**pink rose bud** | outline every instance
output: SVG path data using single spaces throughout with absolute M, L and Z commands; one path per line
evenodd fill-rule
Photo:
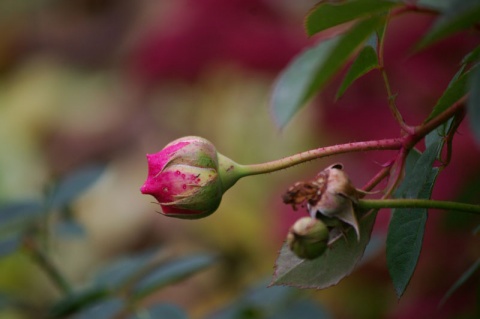
M 190 219 L 204 218 L 214 212 L 220 204 L 223 193 L 236 182 L 240 176 L 235 175 L 235 163 L 217 152 L 213 144 L 202 137 L 189 136 L 178 139 L 168 144 L 160 152 L 153 154 L 147 154 L 148 166 L 148 177 L 141 189 L 142 193 L 154 196 L 162 208 L 162 214 L 171 217 Z

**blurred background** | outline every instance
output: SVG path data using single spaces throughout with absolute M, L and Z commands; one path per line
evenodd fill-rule
M 288 170 L 242 180 L 225 194 L 219 210 L 210 217 L 196 221 L 175 220 L 158 215 L 152 198 L 141 195 L 139 189 L 147 175 L 145 154 L 157 152 L 173 139 L 187 135 L 199 135 L 212 141 L 221 153 L 243 164 L 264 162 L 313 148 L 340 143 L 399 136 L 399 130 L 388 110 L 386 94 L 378 72 L 371 73 L 351 87 L 340 101 L 333 103 L 340 76 L 281 132 L 277 129 L 268 109 L 269 94 L 277 75 L 298 52 L 319 40 L 307 38 L 303 30 L 303 18 L 316 0 L 180 0 L 176 1 L 78 0 L 1 0 L 0 5 L 0 203 L 41 196 L 47 184 L 72 171 L 91 164 L 106 164 L 106 170 L 99 180 L 74 202 L 72 213 L 85 230 L 85 235 L 53 238 L 52 258 L 71 281 L 80 287 L 100 268 L 119 257 L 157 247 L 165 248 L 179 256 L 200 252 L 211 252 L 223 256 L 221 263 L 151 296 L 149 302 L 167 302 L 182 307 L 191 318 L 209 318 L 249 292 L 250 287 L 267 287 L 276 256 L 290 226 L 304 212 L 295 212 L 281 203 L 281 195 L 293 182 L 312 178 L 319 171 L 333 162 L 343 162 L 354 183 L 361 188 L 394 154 L 375 152 L 341 156 L 312 162 Z M 353 274 L 336 286 L 323 291 L 302 292 L 333 318 L 474 318 L 480 297 L 478 273 L 466 283 L 438 310 L 438 303 L 452 284 L 480 256 L 478 236 L 471 235 L 480 218 L 452 212 L 431 212 L 419 264 L 405 295 L 398 302 L 388 274 L 383 243 L 390 212 L 380 211 L 375 230 L 380 245 Z M 419 124 L 427 115 L 457 69 L 459 61 L 479 42 L 478 34 L 460 34 L 413 55 L 412 46 L 433 21 L 431 16 L 405 15 L 393 21 L 386 35 L 386 65 L 400 110 L 409 124 Z M 474 143 L 467 124 L 463 123 L 454 139 L 452 163 L 440 176 L 433 194 L 434 199 L 458 200 L 480 204 L 480 147 Z M 19 252 L 0 260 L 0 291 L 42 306 L 58 298 L 59 293 L 27 256 Z M 27 318 L 23 312 L 4 306 L 0 318 Z

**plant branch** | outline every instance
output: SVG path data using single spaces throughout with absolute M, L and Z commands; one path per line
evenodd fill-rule
M 391 139 L 386 139 L 370 141 L 348 143 L 344 144 L 329 146 L 307 151 L 269 162 L 259 164 L 245 165 L 238 165 L 238 172 L 241 177 L 260 174 L 268 173 L 287 168 L 312 160 L 334 155 L 354 152 L 378 150 L 400 150 L 405 141 L 401 138 L 393 138 Z
M 54 264 L 47 254 L 44 253 L 38 246 L 34 239 L 27 235 L 23 241 L 23 246 L 30 254 L 32 258 L 37 264 L 41 268 L 57 287 L 61 291 L 66 295 L 68 295 L 72 292 L 72 288 L 67 280 L 60 271 Z
M 414 130 L 414 136 L 421 138 L 429 133 L 445 122 L 457 113 L 463 111 L 468 95 L 465 95 L 457 101 L 444 111 L 430 120 L 425 123 L 415 127 Z
M 447 210 L 452 210 L 471 213 L 480 214 L 480 205 L 467 204 L 463 203 L 448 201 L 443 201 L 423 199 L 385 199 L 375 200 L 371 199 L 367 200 L 363 199 L 358 202 L 357 206 L 362 209 L 370 209 L 393 208 L 427 208 Z
M 413 132 L 413 129 L 405 123 L 405 122 L 396 105 L 396 94 L 393 94 L 390 85 L 386 71 L 383 65 L 383 60 L 382 58 L 380 62 L 381 64 L 380 70 L 381 72 L 384 84 L 388 97 L 388 104 L 391 112 L 394 117 L 402 129 L 403 130 L 409 134 Z
M 388 164 L 388 165 L 384 167 L 369 181 L 361 188 L 364 191 L 368 192 L 375 188 L 380 182 L 390 174 L 390 169 L 391 171 L 392 164 Z

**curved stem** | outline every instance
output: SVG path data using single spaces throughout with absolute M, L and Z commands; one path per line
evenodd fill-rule
M 391 112 L 395 119 L 402 129 L 403 130 L 409 134 L 413 132 L 412 128 L 406 124 L 403 118 L 396 105 L 396 94 L 393 94 L 390 85 L 387 74 L 385 69 L 382 64 L 380 68 L 384 84 L 388 97 L 388 104 Z
M 238 165 L 238 172 L 241 176 L 239 177 L 268 173 L 287 168 L 312 160 L 334 155 L 342 154 L 352 152 L 379 150 L 399 150 L 405 142 L 402 138 L 394 138 L 390 139 L 348 143 L 344 144 L 329 146 L 307 151 L 269 162 L 259 164 L 245 165 Z
M 430 120 L 425 123 L 415 127 L 414 130 L 414 135 L 420 137 L 424 136 L 433 130 L 453 116 L 458 112 L 463 111 L 464 106 L 467 99 L 468 95 L 465 95 L 457 101 L 444 111 Z
M 66 295 L 71 294 L 72 290 L 70 284 L 66 278 L 55 265 L 48 255 L 40 249 L 34 239 L 27 235 L 23 240 L 23 246 L 30 254 L 32 258 L 37 264 L 37 265 L 43 269 L 46 274 L 58 288 L 61 291 Z
M 364 185 L 361 189 L 367 192 L 371 191 L 372 190 L 385 178 L 390 174 L 390 169 L 391 171 L 392 164 L 388 164 L 390 165 L 384 167 L 369 181 Z
M 423 199 L 384 199 L 376 200 L 370 199 L 368 200 L 364 199 L 359 201 L 357 206 L 362 209 L 370 209 L 393 208 L 429 208 L 447 210 L 452 210 L 471 213 L 480 214 L 480 205 L 467 204 L 463 203 L 448 201 L 442 201 Z

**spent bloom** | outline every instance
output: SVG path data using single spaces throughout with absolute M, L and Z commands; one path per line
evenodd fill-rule
M 306 202 L 307 210 L 312 218 L 323 219 L 331 221 L 339 220 L 351 226 L 356 231 L 357 239 L 361 238 L 357 219 L 354 208 L 354 204 L 358 203 L 358 198 L 362 196 L 362 192 L 354 187 L 344 170 L 342 164 L 338 163 L 330 166 L 318 173 L 314 180 L 306 182 L 298 182 L 288 189 L 283 196 L 284 203 L 291 204 L 295 210 L 297 205 L 302 205 Z
M 147 179 L 141 188 L 141 193 L 154 196 L 162 208 L 161 214 L 171 217 L 190 219 L 204 218 L 214 212 L 220 204 L 223 193 L 237 181 L 240 176 L 238 173 L 237 164 L 217 152 L 213 144 L 204 138 L 193 136 L 189 136 L 175 140 L 164 147 L 160 152 L 153 154 L 147 154 L 148 168 L 148 175 Z

